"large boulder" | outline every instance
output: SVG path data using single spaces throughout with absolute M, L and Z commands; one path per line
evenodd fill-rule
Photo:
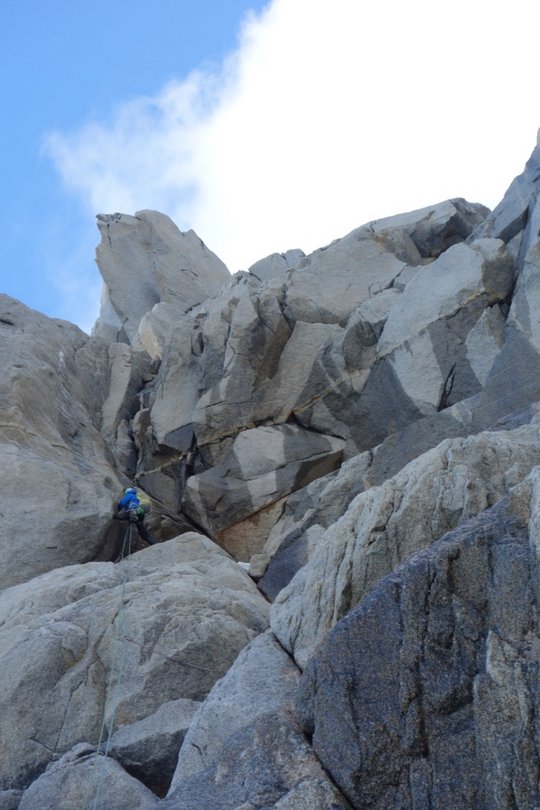
M 514 180 L 501 202 L 469 238 L 471 245 L 485 237 L 500 238 L 507 243 L 509 251 L 515 259 L 516 279 L 504 335 L 504 343 L 491 369 L 483 387 L 483 393 L 475 409 L 475 427 L 478 431 L 487 420 L 493 422 L 513 410 L 527 408 L 530 403 L 540 399 L 540 332 L 536 315 L 540 302 L 540 286 L 537 281 L 540 270 L 540 204 L 539 200 L 540 184 L 540 145 L 537 145 L 525 167 L 524 172 Z
M 152 790 L 157 796 L 164 796 L 168 790 L 176 767 L 178 753 L 193 719 L 195 713 L 201 704 L 197 701 L 182 698 L 163 703 L 154 713 L 132 724 L 123 725 L 111 736 L 110 743 L 106 747 L 108 755 L 121 764 L 126 771 Z
M 121 479 L 112 454 L 102 435 L 102 405 L 106 407 L 108 424 L 107 433 L 117 450 L 118 427 L 129 411 L 125 396 L 114 406 L 108 382 L 110 365 L 106 344 L 90 338 L 72 324 L 42 316 L 6 296 L 0 296 L 0 346 L 4 360 L 0 374 L 0 487 L 2 491 L 2 529 L 0 547 L 3 563 L 0 575 L 0 589 L 60 566 L 88 561 L 99 555 L 105 544 L 115 497 L 121 486 Z M 143 374 L 141 365 L 135 375 Z
M 208 302 L 180 322 L 172 334 L 156 381 L 155 394 L 151 399 L 151 413 L 153 429 L 158 444 L 182 450 L 188 448 L 194 434 L 200 446 L 219 441 L 274 415 L 264 404 L 268 382 L 277 371 L 280 356 L 291 335 L 291 327 L 283 313 L 283 295 L 280 287 L 266 289 L 254 277 L 244 274 L 237 277 L 220 298 Z
M 57 762 L 51 764 L 47 769 L 22 795 L 18 810 L 69 810 L 90 807 L 94 810 L 140 810 L 156 810 L 158 803 L 156 796 L 140 782 L 128 774 L 115 760 L 101 756 L 97 756 L 90 746 L 81 744 L 66 754 Z
M 271 632 L 267 631 L 249 644 L 240 654 L 229 671 L 215 686 L 194 719 L 180 751 L 174 776 L 169 792 L 173 793 L 181 781 L 219 762 L 227 747 L 229 739 L 238 731 L 252 725 L 259 717 L 278 713 L 291 708 L 300 676 L 300 671 L 293 661 L 276 641 Z
M 485 207 L 472 205 L 463 200 L 452 200 L 405 214 L 371 222 L 300 260 L 289 274 L 287 289 L 287 308 L 295 320 L 344 324 L 354 309 L 364 301 L 386 288 L 393 286 L 410 265 L 416 266 L 438 255 L 451 245 L 464 240 L 483 220 L 489 211 Z
M 98 215 L 98 226 L 103 237 L 96 253 L 97 262 L 106 286 L 102 303 L 102 314 L 96 323 L 95 334 L 111 341 L 118 340 L 134 343 L 142 317 L 161 301 L 173 304 L 176 314 L 182 314 L 195 305 L 216 294 L 230 278 L 226 266 L 210 251 L 193 231 L 181 232 L 167 216 L 155 211 L 141 211 L 132 216 L 122 214 Z
M 248 272 L 253 275 L 261 281 L 268 281 L 275 278 L 283 280 L 286 275 L 287 271 L 293 268 L 305 257 L 305 253 L 299 249 L 293 249 L 283 253 L 274 253 L 256 262 L 248 268 Z
M 503 316 L 499 308 L 505 306 L 514 284 L 514 264 L 502 241 L 482 239 L 470 245 L 456 244 L 431 263 L 418 268 L 401 294 L 391 301 L 379 337 L 364 317 L 357 314 L 349 320 L 343 333 L 321 352 L 316 373 L 325 381 L 315 396 L 308 398 L 293 411 L 298 420 L 307 427 L 348 438 L 357 452 L 376 446 L 390 434 L 426 416 L 433 415 L 480 391 L 501 349 Z M 480 344 L 483 354 L 482 363 L 470 362 L 471 346 Z M 495 318 L 486 323 L 486 311 L 496 310 Z
M 386 320 L 416 269 L 437 256 L 450 244 L 465 240 L 488 210 L 457 200 L 369 224 L 305 258 L 296 252 L 268 257 L 245 273 L 238 273 L 220 296 L 202 304 L 172 325 L 170 303 L 161 303 L 142 321 L 140 335 L 145 334 L 144 344 L 152 356 L 161 357 L 163 362 L 150 398 L 151 428 L 157 447 L 145 461 L 145 470 L 164 468 L 167 453 L 185 454 L 194 446 L 205 448 L 261 423 L 283 423 L 294 417 L 322 432 L 349 437 L 354 423 L 361 422 L 348 403 L 357 400 L 376 358 L 374 348 Z M 381 441 L 380 431 L 370 445 Z
M 333 437 L 309 432 L 295 425 L 282 425 L 255 428 L 244 431 L 237 436 L 223 461 L 204 472 L 189 478 L 184 492 L 183 509 L 194 521 L 222 540 L 224 532 L 312 480 L 336 468 L 340 464 L 344 442 Z M 228 543 L 233 542 L 229 531 Z
M 0 762 L 0 790 L 22 789 L 45 770 L 45 766 L 81 741 L 97 745 L 104 728 L 108 734 L 151 717 L 165 702 L 183 699 L 198 701 L 204 699 L 217 679 L 223 676 L 242 648 L 267 627 L 268 606 L 246 574 L 222 550 L 201 535 L 188 534 L 133 555 L 119 564 L 97 563 L 58 569 L 31 581 L 5 590 L 0 596 L 0 739 L 10 740 Z M 178 744 L 178 736 L 168 735 L 172 745 Z M 177 720 L 185 732 L 185 718 Z
M 269 714 L 257 718 L 254 722 L 230 737 L 228 744 L 217 764 L 195 774 L 179 783 L 171 795 L 162 801 L 159 810 L 227 810 L 275 808 L 290 810 L 350 810 L 350 805 L 328 777 L 298 725 L 282 714 Z

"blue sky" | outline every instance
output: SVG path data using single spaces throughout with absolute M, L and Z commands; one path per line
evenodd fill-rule
M 3 92 L 3 125 L 0 131 L 0 159 L 1 163 L 0 214 L 4 232 L 0 244 L 0 290 L 47 314 L 69 319 L 74 301 L 62 293 L 72 273 L 75 296 L 84 296 L 86 280 L 93 297 L 98 279 L 91 249 L 86 256 L 80 249 L 81 240 L 85 247 L 89 246 L 82 236 L 94 228 L 94 242 L 99 242 L 97 230 L 83 203 L 67 192 L 51 159 L 42 150 L 47 134 L 54 131 L 68 132 L 89 122 L 109 120 L 118 104 L 156 92 L 170 80 L 187 75 L 197 65 L 213 69 L 236 47 L 241 22 L 246 12 L 263 8 L 262 0 L 160 0 L 150 3 L 145 0 L 2 0 L 0 11 L 0 70 Z
M 49 315 L 73 321 L 89 332 L 97 314 L 101 282 L 93 257 L 98 238 L 95 214 L 155 208 L 169 214 L 183 231 L 193 227 L 234 273 L 270 253 L 300 247 L 308 253 L 367 221 L 459 196 L 494 207 L 533 149 L 540 120 L 536 37 L 540 21 L 538 0 L 513 0 L 511 15 L 504 0 L 456 0 L 450 5 L 424 0 L 379 0 L 375 5 L 359 0 L 215 0 L 144 0 L 47 0 L 4 0 L 0 5 L 0 65 L 4 106 L 0 134 L 2 238 L 0 242 L 0 290 Z

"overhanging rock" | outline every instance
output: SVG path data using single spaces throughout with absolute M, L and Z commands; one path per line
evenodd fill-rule
M 340 463 L 345 442 L 340 439 L 311 432 L 294 425 L 257 427 L 240 433 L 235 439 L 229 452 L 220 464 L 188 479 L 184 495 L 183 510 L 196 522 L 215 536 L 320 476 L 336 468 Z

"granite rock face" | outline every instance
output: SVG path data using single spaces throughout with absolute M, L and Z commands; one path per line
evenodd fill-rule
M 333 437 L 309 432 L 295 425 L 280 425 L 255 428 L 241 432 L 232 443 L 231 448 L 221 463 L 198 475 L 193 475 L 188 479 L 184 495 L 183 505 L 186 513 L 213 534 L 217 534 L 283 497 L 338 466 L 341 460 L 344 442 Z
M 198 534 L 187 534 L 134 555 L 119 564 L 99 563 L 67 567 L 3 591 L 0 597 L 1 702 L 0 737 L 10 742 L 0 764 L 0 785 L 4 790 L 22 788 L 48 764 L 82 740 L 98 745 L 102 720 L 109 732 L 146 721 L 146 737 L 157 733 L 159 716 L 149 719 L 168 701 L 201 701 L 233 662 L 240 649 L 268 626 L 268 606 L 246 574 L 212 542 Z M 185 718 L 177 716 L 176 729 L 185 731 Z M 119 751 L 123 746 L 117 736 L 112 745 Z M 173 734 L 171 745 L 175 751 L 180 741 Z
M 158 806 L 157 797 L 138 780 L 130 777 L 115 760 L 95 755 L 90 746 L 84 744 L 75 747 L 57 762 L 52 764 L 23 794 L 18 810 L 71 810 L 91 805 L 98 810 L 121 810 L 127 806 L 136 810 L 155 810 Z
M 268 631 L 256 639 L 245 648 L 225 677 L 218 682 L 194 718 L 179 755 L 177 766 L 167 799 L 162 805 L 167 808 L 234 808 L 242 806 L 308 808 L 310 800 L 318 802 L 312 806 L 324 809 L 349 807 L 347 803 L 320 766 L 293 717 L 293 706 L 301 672 Z
M 134 723 L 122 725 L 112 734 L 107 752 L 110 757 L 120 763 L 125 770 L 151 789 L 157 796 L 164 796 L 168 791 L 176 766 L 178 752 L 200 703 L 186 698 L 179 699 L 162 703 L 154 713 Z
M 217 763 L 226 751 L 231 737 L 240 730 L 250 726 L 256 718 L 286 711 L 294 700 L 300 676 L 300 670 L 277 642 L 272 633 L 268 632 L 257 638 L 244 649 L 224 678 L 218 682 L 194 719 L 181 750 L 171 788 L 172 794 L 183 780 Z
M 182 233 L 167 216 L 154 211 L 141 211 L 133 216 L 122 214 L 98 215 L 98 224 L 102 239 L 97 251 L 97 261 L 106 286 L 102 301 L 102 311 L 94 333 L 113 340 L 118 336 L 133 344 L 141 320 L 157 303 L 164 302 L 172 304 L 175 312 L 181 314 L 216 293 L 230 277 L 225 265 L 209 250 L 193 231 Z
M 120 472 L 114 465 L 112 448 L 108 448 L 100 432 L 100 405 L 108 398 L 108 345 L 89 338 L 76 327 L 66 322 L 50 320 L 6 296 L 0 296 L 0 339 L 3 361 L 0 373 L 0 486 L 2 493 L 2 528 L 0 535 L 2 566 L 0 581 L 2 588 L 60 566 L 92 560 L 104 547 L 114 496 L 121 486 Z M 115 446 L 120 418 L 111 405 L 109 437 Z
M 499 504 L 443 537 L 429 549 L 411 557 L 402 568 L 380 581 L 368 596 L 338 624 L 305 670 L 297 704 L 306 731 L 313 736 L 313 749 L 354 807 L 534 807 L 538 796 L 539 759 L 534 715 L 539 674 L 537 608 L 538 562 L 531 547 L 528 523 L 532 491 L 538 487 L 537 472 L 528 483 Z
M 108 344 L 98 338 L 90 338 L 72 324 L 47 318 L 3 294 L 0 298 L 0 343 L 4 360 L 0 374 L 0 483 L 2 494 L 2 529 L 0 539 L 3 565 L 0 574 L 0 587 L 6 587 L 62 566 L 113 557 L 119 541 L 119 532 L 112 520 L 114 502 L 137 468 L 137 452 L 133 441 L 131 423 L 140 407 L 139 393 L 155 375 L 148 353 L 120 344 Z M 169 515 L 165 506 L 155 510 L 152 520 L 157 538 L 178 535 L 179 515 Z
M 398 474 L 378 487 L 371 487 L 354 499 L 342 517 L 331 525 L 317 541 L 306 565 L 277 597 L 273 608 L 272 627 L 281 642 L 303 668 L 331 627 L 365 597 L 378 581 L 417 552 L 468 518 L 482 512 L 499 500 L 540 462 L 539 427 L 535 425 L 506 432 L 484 433 L 467 439 L 447 440 L 408 465 Z
M 2 489 L 0 547 L 0 809 L 9 810 L 86 807 L 119 810 L 336 810 L 448 808 L 452 810 L 531 810 L 540 804 L 539 715 L 540 381 L 540 208 L 539 146 L 494 213 L 460 198 L 367 224 L 307 256 L 299 249 L 270 255 L 233 277 L 193 232 L 182 233 L 161 213 L 99 215 L 98 263 L 104 279 L 103 307 L 92 338 L 70 324 L 47 318 L 4 296 L 0 296 L 0 482 Z M 128 524 L 113 520 L 115 501 L 134 482 L 153 503 L 146 521 L 158 543 L 148 548 Z

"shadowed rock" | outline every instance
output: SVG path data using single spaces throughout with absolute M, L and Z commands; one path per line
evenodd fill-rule
M 24 792 L 18 810 L 73 810 L 79 808 L 91 807 L 97 810 L 122 810 L 128 807 L 132 810 L 155 810 L 159 804 L 153 793 L 137 780 L 133 778 L 114 760 L 94 754 L 89 746 L 83 744 L 76 747 L 54 764 Z
M 539 637 L 535 594 L 538 581 L 538 562 L 530 545 L 528 529 L 530 486 L 462 526 L 427 550 L 411 558 L 401 569 L 381 581 L 359 606 L 336 626 L 304 674 L 298 705 L 306 732 L 313 736 L 313 749 L 354 807 L 392 808 L 426 806 L 456 808 L 532 808 L 536 802 L 539 765 L 533 707 L 537 690 Z
M 309 432 L 297 426 L 284 425 L 255 428 L 240 433 L 222 462 L 207 471 L 189 478 L 184 495 L 183 508 L 190 517 L 214 535 L 219 533 L 309 482 L 335 468 L 340 462 L 344 442 L 333 437 Z
M 341 518 L 331 525 L 313 546 L 308 562 L 277 597 L 272 609 L 272 628 L 285 648 L 292 652 L 298 664 L 303 667 L 334 624 L 359 602 L 379 580 L 417 551 L 425 547 L 461 522 L 482 511 L 505 496 L 509 489 L 522 481 L 540 460 L 538 445 L 538 424 L 510 432 L 488 433 L 466 439 L 448 440 L 409 464 L 401 472 L 378 487 L 373 487 L 358 495 Z

